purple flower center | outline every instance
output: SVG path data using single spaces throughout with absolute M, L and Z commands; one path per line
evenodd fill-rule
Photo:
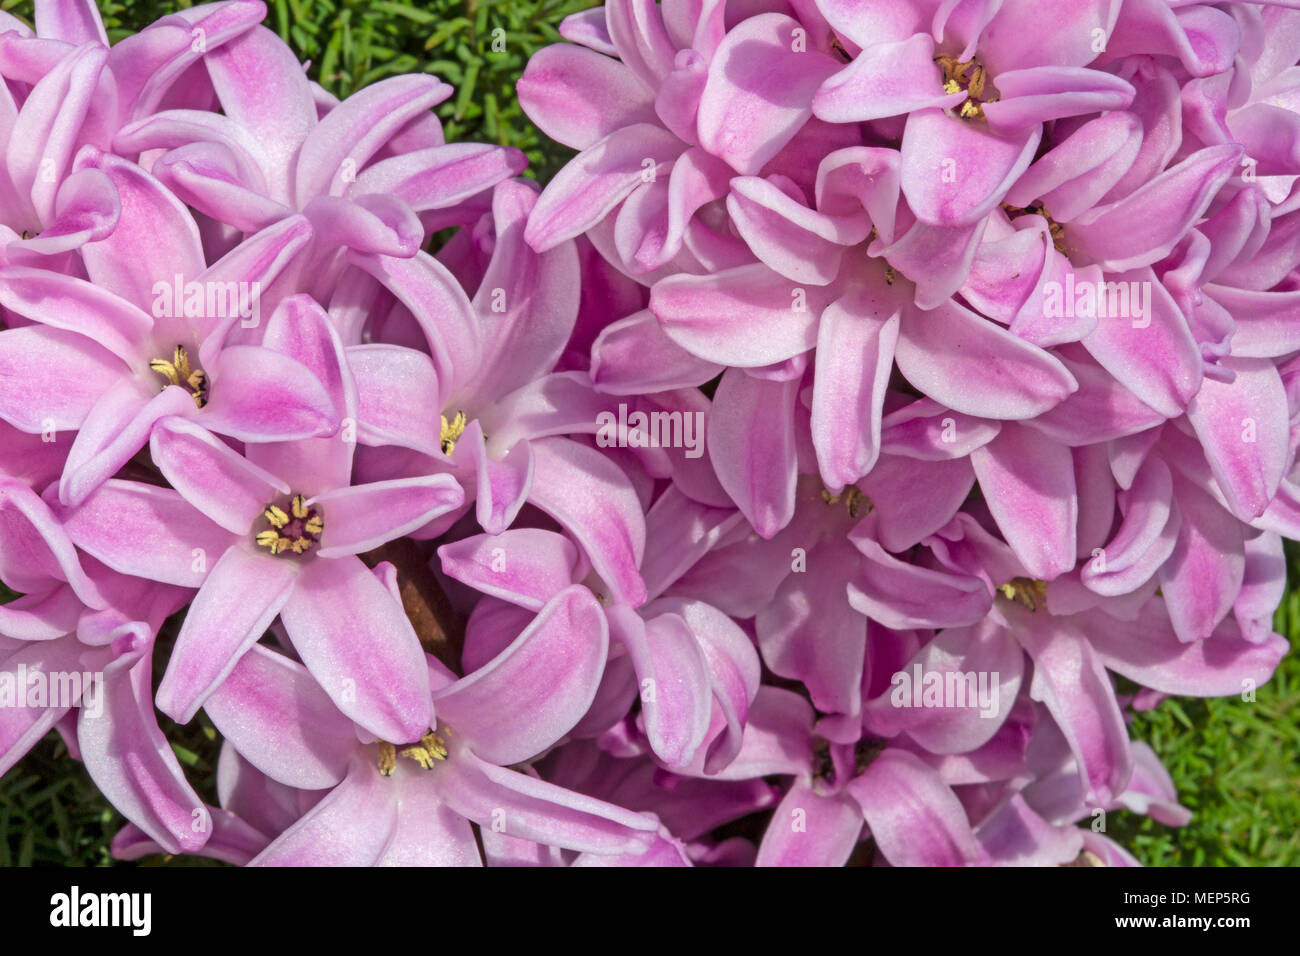
M 829 490 L 822 490 L 822 500 L 829 505 L 838 505 L 842 503 L 851 519 L 855 519 L 870 512 L 873 506 L 869 498 L 855 485 L 849 485 L 838 494 L 832 495 Z
M 258 546 L 266 548 L 273 556 L 289 552 L 302 555 L 318 543 L 323 532 L 323 517 L 319 510 L 308 506 L 303 495 L 295 495 L 283 507 L 276 503 L 268 504 L 261 515 L 270 527 L 258 532 L 255 539 Z
M 976 60 L 960 61 L 944 53 L 935 57 L 935 62 L 943 71 L 945 92 L 950 93 L 967 92 L 969 99 L 961 105 L 960 116 L 966 119 L 980 119 L 984 118 L 983 103 L 997 101 L 997 95 L 986 96 L 987 73 L 983 65 Z

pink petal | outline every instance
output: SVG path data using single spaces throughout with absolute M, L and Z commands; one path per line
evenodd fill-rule
M 818 333 L 818 364 L 814 385 L 811 414 L 812 437 L 822 478 L 828 489 L 835 492 L 868 473 L 876 462 L 881 442 L 881 417 L 899 329 L 899 304 L 890 296 L 856 289 L 824 309 Z
M 510 645 L 476 671 L 434 694 L 434 705 L 440 724 L 445 723 L 482 759 L 502 765 L 520 763 L 545 750 L 566 734 L 589 708 L 603 672 L 608 648 L 608 634 L 604 613 L 587 588 L 575 585 L 555 595 Z
M 445 574 L 477 590 L 536 612 L 556 594 L 573 583 L 580 566 L 578 551 L 566 537 L 546 530 L 530 528 L 508 529 L 497 535 L 484 534 L 472 536 L 441 546 L 437 551 Z
M 158 423 L 151 434 L 150 449 L 153 460 L 168 482 L 205 515 L 230 532 L 240 535 L 250 534 L 255 520 L 278 494 L 288 494 L 291 489 L 277 478 L 254 465 L 201 427 L 187 420 L 171 417 Z
M 1048 410 L 1071 394 L 1078 387 L 1073 377 L 1055 357 L 951 301 L 932 311 L 913 310 L 903 318 L 895 357 L 901 371 L 921 392 L 957 411 L 980 417 L 1000 419 L 1030 419 Z
M 770 13 L 750 17 L 728 31 L 709 64 L 709 77 L 700 100 L 698 123 L 700 145 L 744 175 L 754 175 L 779 152 L 810 117 L 813 94 L 839 67 L 833 58 L 815 49 L 796 50 L 793 31 L 800 29 L 798 22 L 782 14 Z
M 346 778 L 310 810 L 250 862 L 250 866 L 370 866 L 381 858 L 389 846 L 397 826 L 398 805 L 390 781 L 381 776 L 376 767 L 357 756 L 351 761 Z
M 290 597 L 301 569 L 295 561 L 237 547 L 228 548 L 217 561 L 187 612 L 157 695 L 158 707 L 181 723 L 188 723 L 210 694 L 230 673 L 244 653 L 261 638 Z
M 732 368 L 725 372 L 714 396 L 715 403 L 707 438 L 709 454 L 721 484 L 760 535 L 770 538 L 789 522 L 794 513 L 797 472 L 794 415 L 799 386 L 798 379 L 785 382 L 769 381 L 746 374 L 743 369 Z
M 860 776 L 849 782 L 846 789 L 861 807 L 872 837 L 882 854 L 893 866 L 960 866 L 974 862 L 980 857 L 980 850 L 960 802 L 934 771 L 909 752 L 891 748 L 881 753 Z
M 1037 431 L 1017 423 L 1007 422 L 993 441 L 972 453 L 971 461 L 985 499 L 1002 533 L 1032 577 L 1049 581 L 1072 568 L 1075 562 L 1078 513 L 1073 460 L 1069 448 L 1047 439 Z
M 530 502 L 556 519 L 581 547 L 614 598 L 633 607 L 643 604 L 646 596 L 645 586 L 638 572 L 645 545 L 645 523 L 640 504 L 624 473 L 608 459 L 595 450 L 565 439 L 547 438 L 532 443 L 535 465 Z
M 831 290 L 818 286 L 804 287 L 757 262 L 705 276 L 676 275 L 657 282 L 652 289 L 650 307 L 672 340 L 702 360 L 724 365 L 755 367 L 779 363 L 812 348 L 816 345 L 818 316 L 835 296 Z
M 201 514 L 176 491 L 136 482 L 109 479 L 78 507 L 60 510 L 63 525 L 76 545 L 116 571 L 184 587 L 199 587 L 208 574 L 208 560 L 220 557 L 237 538 Z
M 358 485 L 327 491 L 308 500 L 308 508 L 319 504 L 325 522 L 317 557 L 327 559 L 364 552 L 409 533 L 462 504 L 465 495 L 451 475 L 439 474 L 425 477 L 397 479 Z
M 653 97 L 644 85 L 627 66 L 593 51 L 568 44 L 556 44 L 541 49 L 529 58 L 526 68 L 517 85 L 517 97 L 526 114 L 548 136 L 574 149 L 583 150 L 619 128 L 636 124 L 655 122 Z
M 204 709 L 225 739 L 238 748 L 242 756 L 269 776 L 290 786 L 306 789 L 326 789 L 342 782 L 356 745 L 353 724 L 340 714 L 304 666 L 259 644 L 254 644 L 204 703 Z
M 281 613 L 284 628 L 303 661 L 340 710 L 376 736 L 395 743 L 417 740 L 429 727 L 432 719 L 428 673 L 419 641 L 401 606 L 359 559 L 351 557 L 310 559 Z

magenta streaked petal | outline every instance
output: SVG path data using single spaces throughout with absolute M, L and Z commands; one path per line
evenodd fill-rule
M 960 802 L 936 771 L 926 766 L 914 755 L 892 747 L 881 753 L 860 776 L 849 782 L 846 789 L 861 807 L 872 837 L 881 852 L 893 866 L 961 866 L 977 862 L 982 854 Z
M 451 474 L 438 474 L 432 476 L 376 482 L 329 490 L 307 500 L 307 507 L 318 505 L 322 508 L 325 523 L 317 555 L 324 560 L 368 551 L 414 530 L 461 505 L 465 495 Z
M 429 728 L 432 717 L 429 675 L 417 635 L 399 603 L 357 557 L 309 558 L 281 611 L 283 627 L 303 661 L 340 710 L 380 739 L 401 743 L 417 740 Z
M 355 744 L 353 725 L 334 706 L 304 666 L 283 655 L 255 643 L 204 703 L 205 711 L 226 740 L 237 747 L 242 756 L 276 781 L 302 789 L 326 789 L 343 781 Z
M 386 853 L 397 827 L 398 806 L 390 781 L 381 776 L 376 766 L 357 756 L 352 759 L 346 778 L 250 862 L 250 866 L 373 866 Z
M 302 568 L 293 561 L 235 545 L 219 557 L 187 612 L 156 697 L 160 710 L 182 723 L 188 722 L 230 672 L 250 646 L 260 639 L 289 599 Z

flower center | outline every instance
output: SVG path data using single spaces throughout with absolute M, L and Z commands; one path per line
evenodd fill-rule
M 828 506 L 843 503 L 850 518 L 856 519 L 859 515 L 868 513 L 872 507 L 870 499 L 855 485 L 848 485 L 840 494 L 832 495 L 828 490 L 822 489 L 822 499 Z
M 189 389 L 198 408 L 203 408 L 208 400 L 208 384 L 205 371 L 192 368 L 186 350 L 178 344 L 170 361 L 163 359 L 153 359 L 150 363 L 151 370 L 160 375 L 166 380 L 166 386 L 177 386 Z
M 457 442 L 465 430 L 468 419 L 463 411 L 458 411 L 450 422 L 445 415 L 440 415 L 441 429 L 440 440 L 441 448 L 444 454 L 450 455 L 453 451 Z
M 398 756 L 414 760 L 424 770 L 431 770 L 436 762 L 447 759 L 448 750 L 444 739 L 431 729 L 421 737 L 419 742 L 399 749 L 394 744 L 384 741 L 379 742 L 378 768 L 382 776 L 391 776 L 395 769 Z
M 1062 255 L 1066 255 L 1064 227 L 1053 219 L 1041 200 L 1037 200 L 1024 207 L 1016 207 L 1005 203 L 1001 205 L 1012 221 L 1025 215 L 1039 215 L 1049 223 L 1049 232 L 1052 238 L 1054 246 Z
M 1026 578 L 1015 578 L 999 587 L 999 591 L 1007 598 L 1020 604 L 1031 611 L 1035 611 L 1040 604 L 1045 603 L 1047 585 L 1045 581 Z
M 812 758 L 812 775 L 815 782 L 826 787 L 833 787 L 838 783 L 848 782 L 837 780 L 837 770 L 834 757 L 831 752 L 831 743 L 820 737 L 814 740 Z M 847 771 L 855 776 L 862 774 L 867 768 L 887 747 L 884 741 L 870 737 L 864 737 L 854 743 L 852 749 L 852 769 Z M 847 758 L 847 754 L 841 751 L 842 756 Z
M 269 504 L 261 514 L 270 527 L 257 533 L 255 540 L 258 546 L 268 549 L 272 555 L 279 555 L 289 551 L 300 556 L 320 541 L 323 530 L 323 517 L 317 509 L 308 506 L 303 495 L 295 495 L 288 504 L 288 511 L 274 503 Z
M 960 116 L 967 119 L 984 117 L 983 104 L 997 101 L 997 95 L 985 97 L 987 74 L 985 68 L 976 60 L 960 61 L 946 54 L 940 54 L 934 58 L 935 63 L 942 69 L 944 78 L 943 88 L 945 92 L 950 94 L 966 91 L 969 99 L 961 105 Z

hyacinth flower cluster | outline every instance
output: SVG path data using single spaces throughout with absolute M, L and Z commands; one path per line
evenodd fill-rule
M 526 159 L 511 147 L 448 142 L 432 109 L 453 91 L 430 75 L 387 78 L 340 102 L 312 81 L 253 0 L 188 7 L 111 46 L 91 1 L 37 0 L 36 30 L 0 13 L 0 582 L 20 596 L 0 607 L 0 773 L 54 729 L 127 822 L 112 845 L 120 859 L 190 852 L 241 865 L 741 866 L 758 865 L 1136 865 L 1103 822 L 1121 808 L 1176 827 L 1190 818 L 1153 749 L 1128 734 L 1130 716 L 1172 696 L 1254 696 L 1288 649 L 1271 624 L 1287 582 L 1282 540 L 1300 536 L 1300 12 L 1287 4 L 1156 0 L 618 0 L 568 18 L 519 79 L 518 100 L 542 132 L 577 154 L 545 185 L 523 177 Z M 206 719 L 222 737 L 215 805 L 198 794 L 158 724 Z

